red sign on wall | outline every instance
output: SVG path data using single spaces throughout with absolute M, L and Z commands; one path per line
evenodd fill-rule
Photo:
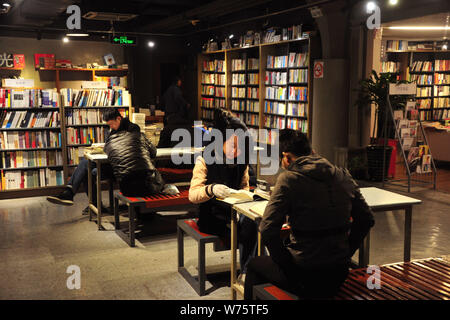
M 314 78 L 323 78 L 324 66 L 324 62 L 322 61 L 315 61 L 314 64 Z

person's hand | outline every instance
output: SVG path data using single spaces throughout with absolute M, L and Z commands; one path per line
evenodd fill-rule
M 229 189 L 226 185 L 220 184 L 215 184 L 212 188 L 212 193 L 218 198 L 225 198 L 229 196 L 230 194 L 230 187 Z

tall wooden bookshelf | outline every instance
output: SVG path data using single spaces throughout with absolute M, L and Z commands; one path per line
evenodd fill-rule
M 51 69 L 39 69 L 38 72 L 54 73 L 54 80 L 56 89 L 58 93 L 59 104 L 57 108 L 23 108 L 23 111 L 31 112 L 44 111 L 55 111 L 59 113 L 60 117 L 60 126 L 53 128 L 0 128 L 0 132 L 26 132 L 47 131 L 58 132 L 60 135 L 60 145 L 50 148 L 31 148 L 0 150 L 0 155 L 5 152 L 24 151 L 58 151 L 62 153 L 62 165 L 54 166 L 36 167 L 14 168 L 0 169 L 0 171 L 26 171 L 44 169 L 46 168 L 54 170 L 61 169 L 63 176 L 62 185 L 55 186 L 26 188 L 5 190 L 0 191 L 0 199 L 9 199 L 23 197 L 27 197 L 49 195 L 57 194 L 62 191 L 77 164 L 73 163 L 69 164 L 68 158 L 68 153 L 71 148 L 79 148 L 89 146 L 94 142 L 102 142 L 92 139 L 89 143 L 79 144 L 67 144 L 67 130 L 70 128 L 86 129 L 93 128 L 107 128 L 107 125 L 103 123 L 95 123 L 71 125 L 67 123 L 66 112 L 76 110 L 102 110 L 111 106 L 98 106 L 66 107 L 62 102 L 60 93 L 62 81 L 71 81 L 70 77 L 66 80 L 60 75 L 69 74 L 84 74 L 82 80 L 94 81 L 96 76 L 109 76 L 126 75 L 129 69 L 79 69 L 53 68 Z M 126 106 L 112 106 L 119 109 L 124 114 L 131 117 L 132 104 L 130 95 L 130 103 Z M 5 112 L 21 111 L 20 108 L 0 108 L 0 112 Z M 4 70 L 1 70 L 3 75 Z
M 414 46 L 412 49 L 408 41 L 394 40 L 388 40 L 383 42 L 382 46 L 385 53 L 382 57 L 382 66 L 386 66 L 390 63 L 395 64 L 395 68 L 385 69 L 379 71 L 386 72 L 396 73 L 398 80 L 406 80 L 416 82 L 417 86 L 417 90 L 416 99 L 419 105 L 420 119 L 423 121 L 439 121 L 450 117 L 450 50 L 439 50 L 437 46 L 437 42 L 427 41 L 429 48 L 425 49 L 421 48 L 417 49 L 417 42 L 414 42 Z M 447 61 L 447 65 L 439 63 L 443 61 Z
M 202 112 L 202 85 L 201 81 L 203 62 L 219 57 L 225 59 L 226 71 L 226 89 L 227 95 L 225 108 L 231 111 L 245 122 L 249 128 L 258 131 L 258 143 L 271 144 L 275 137 L 262 136 L 262 129 L 267 129 L 269 133 L 271 129 L 293 128 L 304 131 L 311 139 L 312 106 L 311 44 L 312 39 L 307 38 L 289 40 L 210 52 L 204 52 L 198 55 L 198 76 L 199 80 L 198 93 L 198 115 L 203 121 Z M 294 53 L 308 56 L 302 65 L 289 65 L 289 56 Z M 268 57 L 286 56 L 286 64 L 281 66 L 268 66 Z M 284 83 L 266 81 L 266 75 L 274 73 L 285 73 L 285 79 Z M 273 87 L 284 89 L 285 94 L 276 98 L 269 96 L 268 90 Z M 289 112 L 289 105 L 302 104 L 303 112 L 299 113 Z M 304 96 L 300 98 L 288 94 L 295 89 L 302 88 Z M 285 108 L 276 112 L 268 106 L 275 103 L 284 104 Z M 245 66 L 240 70 L 233 70 L 233 60 L 242 62 Z M 258 61 L 259 67 L 249 68 L 249 59 L 253 62 Z M 249 79 L 253 75 L 257 76 L 259 82 L 250 84 Z M 302 80 L 294 76 L 300 73 L 304 76 Z M 239 89 L 245 89 L 240 91 L 242 96 L 239 96 Z M 241 84 L 238 79 L 242 79 Z M 256 94 L 257 99 L 252 94 Z M 276 119 L 281 121 L 272 121 Z

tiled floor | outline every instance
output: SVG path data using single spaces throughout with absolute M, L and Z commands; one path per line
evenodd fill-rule
M 96 224 L 80 214 L 87 202 L 85 194 L 77 194 L 75 206 L 63 207 L 50 204 L 43 197 L 0 201 L 0 299 L 199 299 L 198 295 L 177 272 L 177 254 L 174 218 L 156 218 L 145 221 L 155 229 L 162 225 L 170 225 L 164 231 L 144 239 L 139 247 L 130 248 L 112 231 L 98 231 Z M 424 200 L 422 204 L 414 208 L 412 232 L 412 258 L 423 258 L 440 256 L 450 254 L 450 193 L 425 189 L 414 188 L 410 196 Z M 376 213 L 376 223 L 371 235 L 371 251 L 370 258 L 372 264 L 381 264 L 401 261 L 403 257 L 403 232 L 404 218 L 402 212 Z M 207 266 L 218 266 L 223 269 L 229 266 L 229 252 L 214 253 L 211 246 L 207 246 Z M 201 299 L 230 299 L 230 289 L 223 282 L 229 278 L 225 275 L 214 283 L 219 287 Z M 66 283 L 70 274 L 65 272 L 70 265 L 79 265 L 81 272 L 81 290 L 69 290 Z M 186 265 L 193 269 L 196 265 L 197 247 L 194 241 L 185 239 L 186 251 L 185 255 Z M 405 194 L 404 189 L 392 187 L 388 188 Z

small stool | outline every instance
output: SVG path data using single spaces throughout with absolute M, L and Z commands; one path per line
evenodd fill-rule
M 197 293 L 200 296 L 205 295 L 205 284 L 206 280 L 205 261 L 205 247 L 206 243 L 214 243 L 213 251 L 223 251 L 229 249 L 221 245 L 221 240 L 219 236 L 207 234 L 200 231 L 197 223 L 197 219 L 179 219 L 177 223 L 178 263 L 178 271 L 187 281 Z M 184 266 L 184 234 L 190 236 L 198 242 L 198 279 L 191 275 L 188 270 Z

